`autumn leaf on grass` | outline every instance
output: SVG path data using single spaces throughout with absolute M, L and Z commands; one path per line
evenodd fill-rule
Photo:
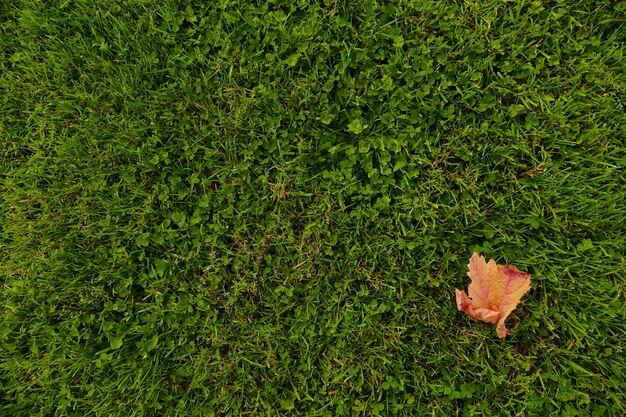
M 509 314 L 515 309 L 521 298 L 530 288 L 531 276 L 511 265 L 499 265 L 492 259 L 487 263 L 484 257 L 474 252 L 468 265 L 468 275 L 472 281 L 468 288 L 469 296 L 463 291 L 456 289 L 456 300 L 458 309 L 464 312 L 471 317 L 490 323 L 497 323 L 497 333 L 500 338 L 504 338 L 508 332 L 504 323 Z

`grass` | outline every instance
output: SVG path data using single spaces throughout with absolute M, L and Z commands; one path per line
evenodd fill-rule
M 61 1 L 17 0 L 0 2 L 0 414 L 14 416 L 290 416 L 419 416 L 626 416 L 626 234 L 626 112 L 625 3 L 610 1 L 242 1 Z M 532 273 L 533 288 L 507 322 L 510 336 L 499 341 L 492 326 L 473 321 L 456 310 L 453 289 L 467 287 L 466 264 L 473 250 Z

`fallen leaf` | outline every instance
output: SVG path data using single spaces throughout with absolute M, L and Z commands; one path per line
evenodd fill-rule
M 468 288 L 469 297 L 464 291 L 456 289 L 456 300 L 458 309 L 464 312 L 471 317 L 490 323 L 497 323 L 497 333 L 500 338 L 506 337 L 507 331 L 504 323 L 509 314 L 515 309 L 521 298 L 530 288 L 531 275 L 521 271 L 511 265 L 499 265 L 492 259 L 487 263 L 484 257 L 474 252 L 468 265 L 468 275 L 472 281 Z

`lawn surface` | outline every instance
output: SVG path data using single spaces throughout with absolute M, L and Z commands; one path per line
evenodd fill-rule
M 305 0 L 135 1 L 0 1 L 0 415 L 12 416 L 422 416 L 626 416 L 626 1 L 375 1 Z M 533 287 L 507 321 L 509 337 L 498 340 L 494 328 L 457 312 L 453 289 L 467 287 L 466 264 L 474 251 L 532 273 Z

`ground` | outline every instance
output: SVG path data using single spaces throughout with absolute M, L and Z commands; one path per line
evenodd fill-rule
M 14 416 L 336 416 L 474 416 L 626 416 L 626 233 L 626 3 L 613 1 L 450 1 L 316 0 L 124 1 L 18 0 L 0 2 L 0 414 Z M 506 322 L 510 334 L 501 341 L 492 326 L 471 319 L 457 310 L 453 289 L 468 287 L 467 264 L 473 251 L 533 274 L 532 288 Z

